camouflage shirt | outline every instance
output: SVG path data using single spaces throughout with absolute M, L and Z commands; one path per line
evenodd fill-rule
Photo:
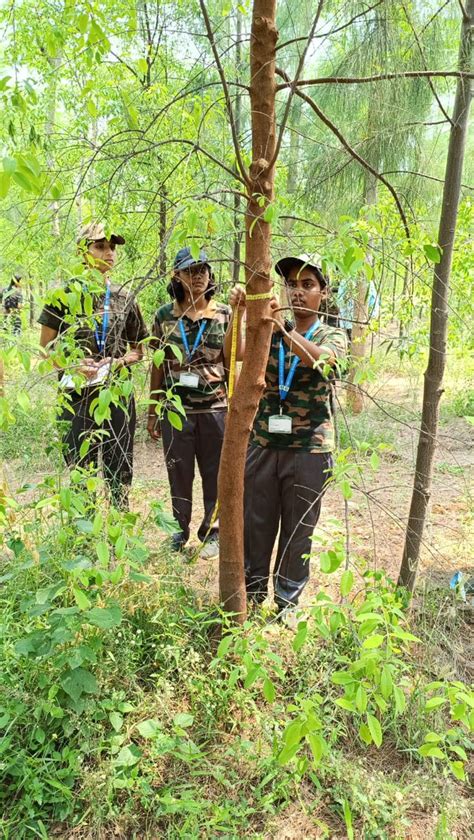
M 309 452 L 330 452 L 334 449 L 335 439 L 331 400 L 331 383 L 318 368 L 311 368 L 299 363 L 296 369 L 291 387 L 282 405 L 283 414 L 289 415 L 292 419 L 292 434 L 269 433 L 268 429 L 269 417 L 280 413 L 279 378 L 278 374 L 280 334 L 274 332 L 266 372 L 266 388 L 258 408 L 251 439 L 252 444 L 277 449 L 302 449 Z M 334 354 L 338 360 L 343 361 L 347 351 L 347 339 L 344 331 L 321 324 L 310 339 L 316 344 L 325 348 Z M 289 370 L 292 355 L 285 345 L 285 378 Z
M 165 379 L 164 387 L 168 389 L 174 386 L 181 397 L 186 413 L 196 413 L 221 410 L 227 408 L 226 374 L 223 349 L 224 337 L 230 320 L 231 310 L 227 305 L 211 300 L 199 319 L 193 320 L 183 312 L 178 302 L 166 304 L 159 308 L 155 317 L 151 346 L 155 349 L 165 349 L 164 369 Z M 192 357 L 190 364 L 186 363 L 186 352 L 178 323 L 182 319 L 189 346 L 192 349 L 203 319 L 207 322 L 201 340 Z M 187 371 L 199 375 L 199 384 L 197 388 L 187 387 L 179 384 L 180 373 Z M 178 360 L 171 349 L 171 345 L 179 348 L 183 358 L 182 363 Z
M 111 284 L 109 320 L 103 353 L 99 352 L 94 324 L 96 321 L 98 334 L 101 336 L 105 294 L 89 294 L 86 287 L 77 280 L 62 290 L 58 290 L 52 295 L 54 302 L 45 305 L 37 322 L 54 330 L 69 344 L 67 351 L 70 356 L 74 349 L 80 350 L 80 355 L 91 356 L 98 360 L 103 356 L 118 358 L 126 354 L 129 344 L 138 344 L 146 338 L 148 333 L 139 307 L 132 294 L 126 288 Z

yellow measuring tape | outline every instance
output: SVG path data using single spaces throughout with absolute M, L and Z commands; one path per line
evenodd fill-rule
M 239 317 L 238 316 L 238 307 L 236 307 L 233 320 L 231 342 L 231 353 L 229 373 L 228 392 L 229 401 L 232 397 L 234 392 L 237 360 L 237 350 L 238 328 Z M 273 298 L 273 291 L 268 291 L 270 292 L 250 295 L 246 295 L 246 301 L 252 301 L 268 299 Z

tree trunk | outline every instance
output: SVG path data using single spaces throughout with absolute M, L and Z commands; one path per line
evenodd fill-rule
M 416 579 L 427 508 L 431 493 L 432 476 L 439 416 L 439 409 L 446 358 L 449 283 L 460 193 L 463 164 L 468 127 L 468 118 L 472 94 L 472 81 L 462 78 L 458 78 L 450 135 L 438 236 L 438 245 L 442 252 L 440 263 L 435 265 L 432 289 L 428 363 L 424 378 L 424 386 L 421 427 L 418 445 L 413 489 L 401 568 L 398 583 L 413 592 Z M 467 0 L 464 5 L 459 58 L 460 71 L 471 72 L 472 60 L 472 27 L 474 23 L 474 0 Z
M 361 273 L 358 279 L 356 295 L 353 309 L 354 313 L 353 317 L 351 345 L 351 355 L 354 362 L 349 375 L 349 382 L 347 390 L 347 403 L 353 413 L 358 414 L 362 412 L 364 403 L 362 390 L 353 381 L 355 373 L 359 368 L 366 355 L 366 340 L 368 317 L 368 285 L 365 275 Z M 366 173 L 365 205 L 375 205 L 377 201 L 377 182 L 373 175 Z
M 255 414 L 265 386 L 265 374 L 273 324 L 266 320 L 269 308 L 269 299 L 249 301 L 247 309 L 246 349 L 242 369 L 228 414 L 219 474 L 220 533 L 220 553 L 219 574 L 220 596 L 225 608 L 235 614 L 237 621 L 243 622 L 246 614 L 246 598 L 243 557 L 243 494 L 245 465 L 248 441 Z M 275 121 L 275 50 L 278 34 L 276 27 L 276 0 L 254 0 L 251 31 L 250 58 L 250 90 L 252 137 L 252 159 L 246 216 L 246 243 L 245 272 L 247 293 L 251 295 L 268 293 L 272 288 L 270 247 L 271 233 L 270 226 L 263 218 L 266 208 L 273 198 L 274 181 Z

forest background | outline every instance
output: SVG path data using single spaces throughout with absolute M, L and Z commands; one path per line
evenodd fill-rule
M 472 12 L 472 2 L 277 3 L 276 121 L 279 150 L 273 195 L 252 194 L 262 218 L 248 220 L 248 191 L 241 174 L 252 166 L 252 113 L 248 94 L 250 34 L 255 8 L 273 3 L 181 3 L 3 3 L 1 61 L 0 288 L 22 273 L 25 298 L 21 338 L 4 321 L 0 351 L 4 380 L 0 404 L 0 456 L 3 462 L 1 590 L 3 627 L 0 765 L 4 836 L 333 837 L 469 837 L 469 777 L 474 719 L 469 594 L 463 583 L 472 565 L 473 269 L 473 137 L 467 140 L 448 301 L 446 369 L 433 483 L 421 549 L 418 587 L 411 605 L 396 583 L 402 557 L 420 423 L 422 375 L 429 355 L 433 273 L 442 258 L 437 235 L 458 72 L 461 25 Z M 218 609 L 217 569 L 192 555 L 190 565 L 178 567 L 162 539 L 170 529 L 162 456 L 145 441 L 146 368 L 133 372 L 143 416 L 137 437 L 137 466 L 131 514 L 120 515 L 101 502 L 98 509 L 63 471 L 55 427 L 55 375 L 50 364 L 39 359 L 36 317 L 47 292 L 81 274 L 75 244 L 78 226 L 98 218 L 127 239 L 114 278 L 135 291 L 148 323 L 164 300 L 173 255 L 184 244 L 208 248 L 223 300 L 233 282 L 244 282 L 245 245 L 261 223 L 272 229 L 271 256 L 317 251 L 353 306 L 353 365 L 338 389 L 339 451 L 325 525 L 317 534 L 312 587 L 295 635 L 263 619 L 237 627 Z M 380 299 L 380 311 L 370 313 L 367 292 L 372 282 Z M 122 382 L 104 398 L 103 411 L 128 386 Z

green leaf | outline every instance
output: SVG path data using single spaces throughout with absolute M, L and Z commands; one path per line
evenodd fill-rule
M 366 649 L 371 650 L 380 647 L 383 643 L 385 639 L 384 635 L 378 634 L 373 634 L 365 639 L 362 646 Z
M 443 759 L 445 759 L 446 756 L 440 748 L 434 744 L 430 743 L 425 743 L 417 750 L 422 756 Z
M 425 709 L 430 710 L 437 708 L 447 702 L 447 697 L 436 696 L 431 698 L 426 702 Z
M 169 346 L 170 350 L 180 363 L 183 361 L 183 354 L 180 348 L 176 345 L 170 342 Z M 199 247 L 198 249 L 198 256 L 199 254 Z
M 382 732 L 379 720 L 372 714 L 368 713 L 367 716 L 367 722 L 372 738 L 377 747 L 380 747 L 382 742 Z
M 452 772 L 457 779 L 461 781 L 466 781 L 466 777 L 463 764 L 461 761 L 457 761 L 451 762 L 450 760 L 449 765 Z
M 438 245 L 426 244 L 423 247 L 424 252 L 427 259 L 436 264 L 440 264 L 442 251 Z
M 89 114 L 92 118 L 96 118 L 98 114 L 98 113 L 96 105 L 92 99 L 89 99 L 86 104 L 86 107 Z
M 327 747 L 326 741 L 324 739 L 319 733 L 307 733 L 305 737 L 310 747 L 313 757 L 315 764 L 318 765 L 326 751 Z
M 154 351 L 152 359 L 153 360 L 153 364 L 158 368 L 162 365 L 165 357 L 165 353 L 163 349 L 158 349 Z
M 308 625 L 306 621 L 302 621 L 298 623 L 297 632 L 293 640 L 292 646 L 294 651 L 297 652 L 301 649 L 305 642 L 308 634 Z
M 341 577 L 340 586 L 340 592 L 343 597 L 347 597 L 351 590 L 354 582 L 354 577 L 353 572 L 349 569 L 344 571 Z
M 76 22 L 77 27 L 80 33 L 84 35 L 87 30 L 89 21 L 89 17 L 86 13 L 82 13 L 77 17 Z
M 138 71 L 144 75 L 146 75 L 148 71 L 148 64 L 145 58 L 139 58 L 137 61 L 137 65 Z
M 122 747 L 122 748 L 115 759 L 115 765 L 122 767 L 131 767 L 138 763 L 141 758 L 142 754 L 141 750 L 133 744 Z
M 373 451 L 370 457 L 370 463 L 372 470 L 376 471 L 379 467 L 380 463 L 380 458 L 377 452 Z
M 222 638 L 218 646 L 217 651 L 217 657 L 222 659 L 226 656 L 229 650 L 231 644 L 233 640 L 233 634 L 228 634 Z
M 79 700 L 83 693 L 94 694 L 98 693 L 98 685 L 95 676 L 89 671 L 80 667 L 65 672 L 61 678 L 60 683 L 64 691 L 75 701 Z
M 366 711 L 368 702 L 367 693 L 364 687 L 361 683 L 358 687 L 355 698 L 355 701 L 357 709 L 360 713 L 364 713 Z
M 115 732 L 119 732 L 123 725 L 123 716 L 117 712 L 111 712 L 109 715 L 109 720 Z
M 345 710 L 350 711 L 355 711 L 355 705 L 353 701 L 347 700 L 349 699 L 342 697 L 344 698 L 339 698 L 335 700 L 335 704 L 339 706 Z
M 28 395 L 25 391 L 19 391 L 17 394 L 17 401 L 24 412 L 29 412 L 31 405 L 30 399 Z
M 99 561 L 103 566 L 108 565 L 109 559 L 109 549 L 107 543 L 103 541 L 99 541 L 96 545 L 96 551 Z
M 91 604 L 88 598 L 84 592 L 79 587 L 74 587 L 73 592 L 74 598 L 78 607 L 82 610 L 86 610 L 90 608 Z
M 276 209 L 274 205 L 272 204 L 268 204 L 263 215 L 263 217 L 264 221 L 270 224 L 273 222 L 276 216 Z
M 263 684 L 263 693 L 266 700 L 271 703 L 274 702 L 276 695 L 276 690 L 274 684 L 267 678 L 265 678 Z
M 393 687 L 393 682 L 390 670 L 387 665 L 383 665 L 380 685 L 382 696 L 386 699 L 391 695 Z
M 344 479 L 341 483 L 340 485 L 342 494 L 344 499 L 346 500 L 350 500 L 353 494 L 351 486 L 348 480 Z
M 3 172 L 0 175 L 0 198 L 5 198 L 9 191 L 11 181 L 10 177 L 7 173 Z
M 368 726 L 366 724 L 362 723 L 359 728 L 359 734 L 364 743 L 370 745 L 373 739 Z
M 302 723 L 298 720 L 290 723 L 286 728 L 283 737 L 286 750 L 289 749 L 300 743 L 302 736 Z
M 166 415 L 169 422 L 171 426 L 172 426 L 179 431 L 181 431 L 183 427 L 182 418 L 175 412 L 167 409 Z
M 181 728 L 187 728 L 193 725 L 194 719 L 193 715 L 186 713 L 179 713 L 173 717 L 173 722 L 174 726 Z
M 3 160 L 3 168 L 4 172 L 8 175 L 12 175 L 15 171 L 17 167 L 17 162 L 14 158 L 4 157 Z
M 147 719 L 137 724 L 137 728 L 141 736 L 146 739 L 155 738 L 161 731 L 161 726 L 158 720 L 154 719 Z
M 106 630 L 111 629 L 120 625 L 122 621 L 122 613 L 121 609 L 118 605 L 114 605 L 107 608 L 94 607 L 86 614 L 87 622 L 101 629 Z

